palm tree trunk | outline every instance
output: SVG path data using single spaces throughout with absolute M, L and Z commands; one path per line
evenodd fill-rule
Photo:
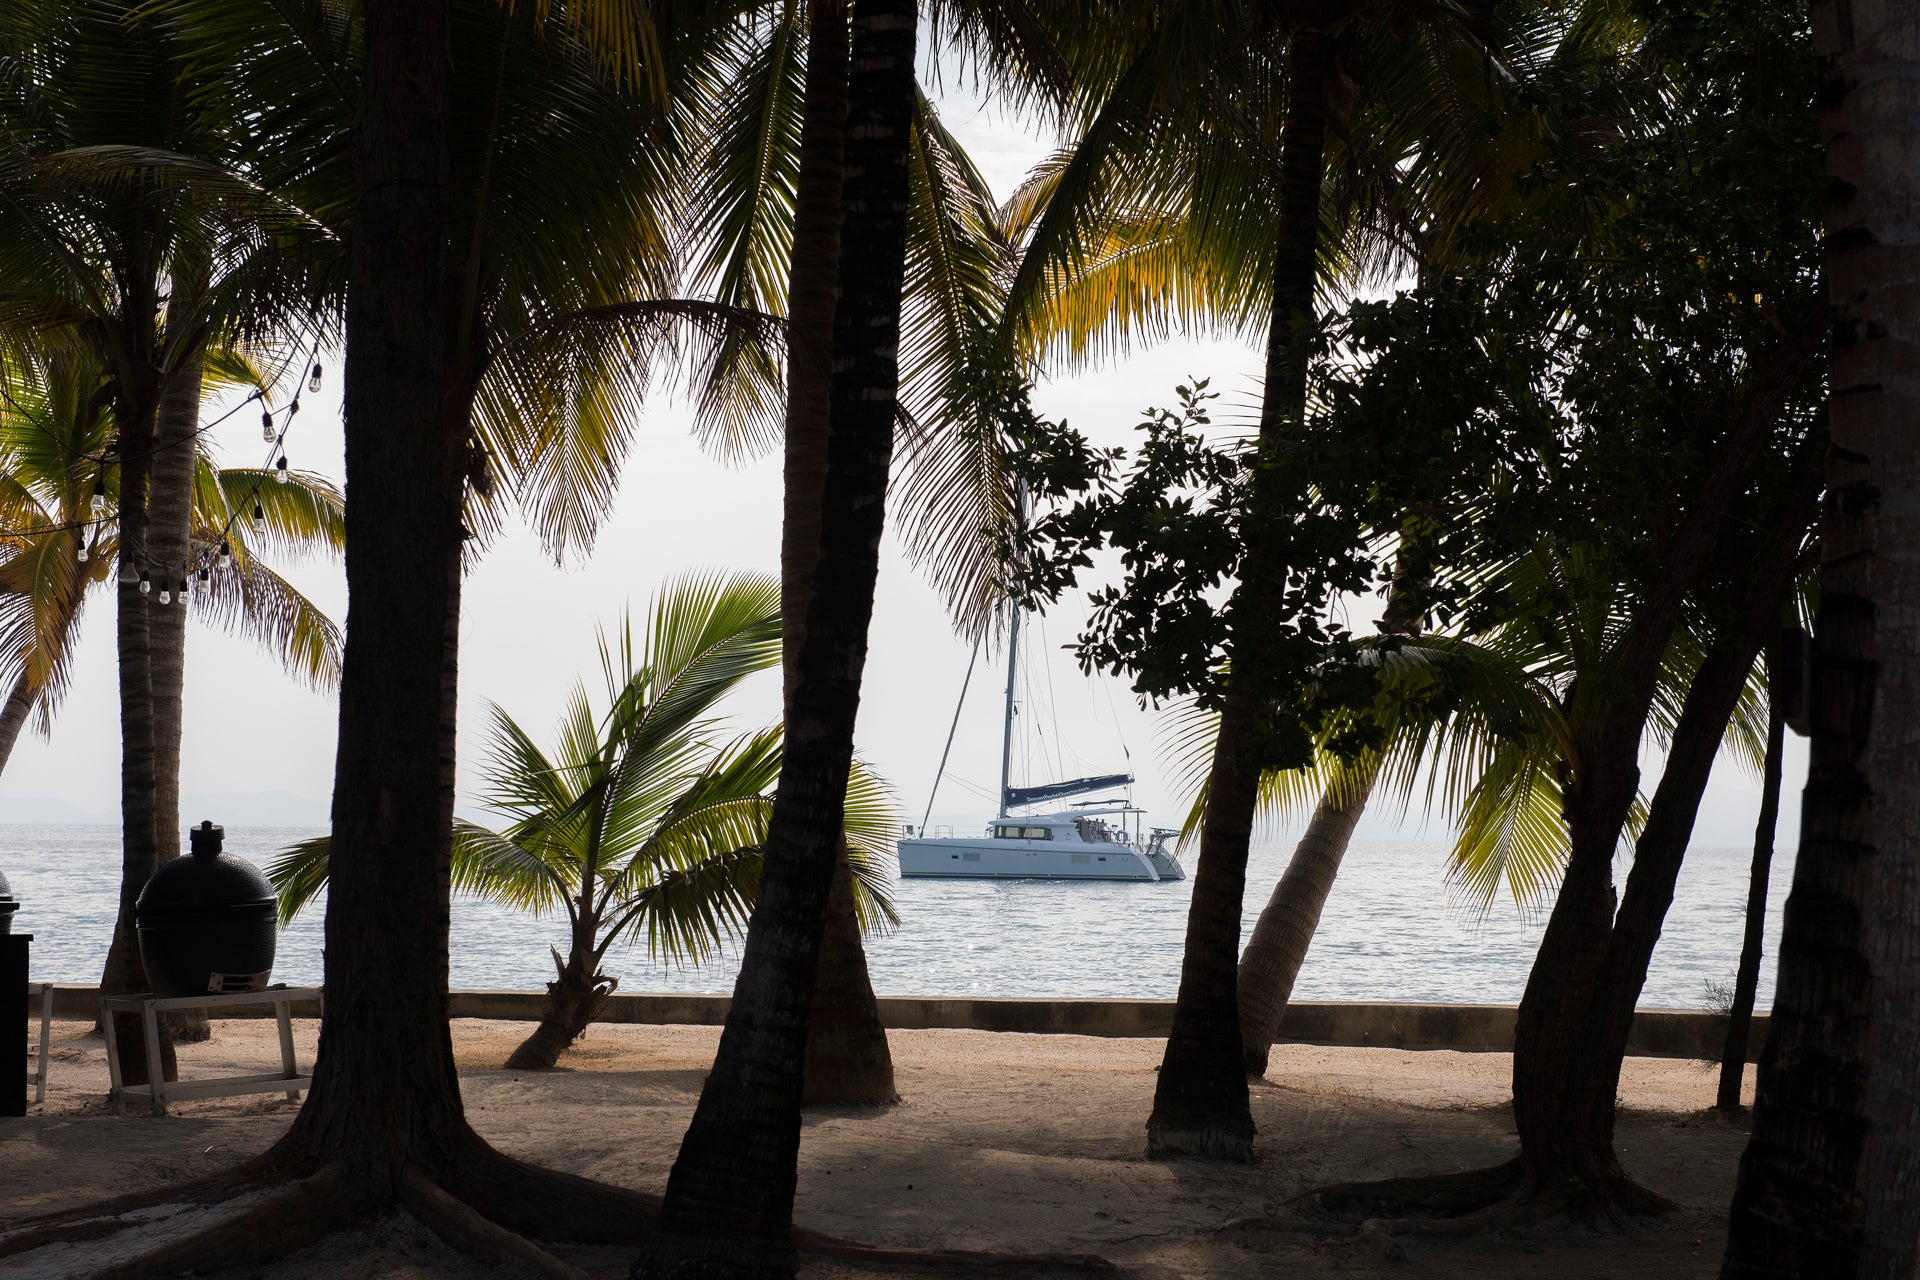
M 150 387 L 124 389 L 116 410 L 121 472 L 119 523 L 122 564 L 133 568 L 135 581 L 120 581 L 117 592 L 117 636 L 122 753 L 121 786 L 123 864 L 115 928 L 100 983 L 101 995 L 137 994 L 151 989 L 138 948 L 134 909 L 139 895 L 158 864 L 154 735 L 150 635 L 151 596 L 139 591 L 138 573 L 147 567 L 148 501 L 156 395 Z M 115 1030 L 126 1084 L 148 1084 L 152 1068 L 147 1059 L 138 1015 L 116 1014 Z M 163 1032 L 160 1038 L 162 1080 L 178 1078 L 171 1037 Z
M 667 1275 L 684 1261 L 706 1276 L 792 1274 L 795 1263 L 790 1236 L 799 1137 L 803 1066 L 819 949 L 840 835 L 877 569 L 897 409 L 899 326 L 908 194 L 907 161 L 913 106 L 917 7 L 913 0 L 854 0 L 842 229 L 858 228 L 862 252 L 843 263 L 834 323 L 834 368 L 819 551 L 787 729 L 785 759 L 767 837 L 764 877 L 756 899 L 729 1017 L 711 1073 L 670 1176 L 661 1218 L 663 1235 L 635 1272 Z
M 1147 1127 L 1149 1159 L 1192 1155 L 1249 1161 L 1254 1131 L 1240 1037 L 1236 978 L 1246 864 L 1261 765 L 1249 741 L 1257 712 L 1245 688 L 1229 678 L 1214 752 L 1174 1018 Z M 1293 32 L 1287 57 L 1289 95 L 1280 167 L 1280 204 L 1259 449 L 1275 450 L 1304 415 L 1307 364 L 1298 339 L 1313 316 L 1329 83 L 1334 69 L 1334 45 L 1328 32 L 1302 28 Z M 1260 619 L 1271 582 L 1284 570 L 1263 551 L 1259 529 L 1260 483 L 1257 477 L 1247 529 L 1247 570 L 1231 604 L 1238 619 Z
M 788 281 L 788 352 L 782 565 L 783 677 L 785 710 L 790 714 L 813 577 L 819 557 L 822 494 L 825 478 L 832 354 L 831 339 L 839 266 L 841 204 L 847 110 L 848 30 L 844 5 L 818 0 L 811 6 L 801 151 L 796 186 L 794 241 Z M 821 986 L 810 1018 L 806 1102 L 894 1102 L 894 1066 L 878 1013 L 853 902 L 850 874 L 843 855 L 837 869 L 820 956 Z
M 31 712 L 35 698 L 29 675 L 24 671 L 16 679 L 3 706 L 0 706 L 0 773 L 3 773 L 11 752 Z
M 1327 788 L 1266 906 L 1262 911 L 1240 961 L 1237 978 L 1239 1018 L 1245 1069 L 1251 1077 L 1265 1076 L 1270 1054 L 1295 983 L 1357 823 L 1365 809 L 1378 773 L 1378 765 L 1363 765 L 1353 776 Z
M 1769 695 L 1768 736 L 1763 773 L 1763 788 L 1752 856 L 1742 949 L 1739 961 L 1715 1104 L 1720 1111 L 1739 1112 L 1763 947 L 1765 915 L 1780 796 L 1785 726 L 1771 686 Z
M 892 1061 L 860 938 L 860 928 L 854 901 L 853 874 L 843 839 L 836 861 L 822 940 L 803 1070 L 803 1104 L 888 1104 L 898 1101 Z
M 1920 846 L 1910 729 L 1920 718 L 1914 673 L 1920 582 L 1911 571 L 1916 542 L 1911 516 L 1920 475 L 1911 440 L 1916 411 L 1913 280 L 1920 258 L 1909 221 L 1918 193 L 1912 6 L 1881 0 L 1815 0 L 1810 17 L 1823 80 L 1819 97 L 1826 170 L 1826 285 L 1835 310 L 1829 383 L 1831 430 L 1812 699 L 1814 725 L 1799 849 L 1783 932 L 1775 1001 L 1761 1061 L 1751 1140 L 1740 1165 L 1723 1276 L 1908 1277 L 1914 1273 L 1920 1202 L 1920 1099 L 1911 1087 L 1920 1018 Z
M 540 1022 L 523 1043 L 507 1059 L 504 1065 L 508 1070 L 540 1070 L 554 1068 L 558 1058 L 603 1012 L 619 980 L 597 973 L 599 956 L 595 952 L 590 931 L 584 936 L 576 929 L 565 961 L 555 953 L 557 980 L 548 984 Z
M 349 261 L 344 391 L 348 612 L 340 698 L 325 955 L 326 1002 L 311 1092 L 279 1149 L 305 1159 L 344 1160 L 374 1202 L 391 1202 L 407 1168 L 445 1180 L 471 1135 L 463 1117 L 448 1024 L 448 942 L 462 500 L 471 384 L 453 364 L 447 298 L 461 293 L 447 266 L 449 164 L 446 139 L 450 62 L 448 0 L 393 0 L 366 8 L 365 65 L 357 156 L 360 190 Z
M 162 568 L 156 572 L 155 590 L 177 590 L 188 575 L 194 474 L 204 367 L 204 349 L 197 346 L 168 376 L 158 402 L 151 485 L 149 553 Z M 180 856 L 181 813 L 179 804 L 185 655 L 188 606 L 186 594 L 178 594 L 173 605 L 151 608 L 149 618 L 154 735 L 156 866 Z M 210 1038 L 210 1026 L 204 1010 L 185 1010 L 163 1015 L 173 1038 L 196 1043 Z M 175 279 L 175 295 L 193 291 L 194 282 Z

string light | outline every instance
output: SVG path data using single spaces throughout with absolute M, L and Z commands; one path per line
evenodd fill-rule
M 152 585 L 150 579 L 149 574 L 145 569 L 138 572 L 138 588 L 140 593 L 144 595 L 151 593 Z
M 261 417 L 262 437 L 265 442 L 271 443 L 278 437 L 274 424 L 271 410 L 264 410 Z
M 320 391 L 322 383 L 322 365 L 317 361 L 313 364 L 308 384 L 309 392 L 317 393 Z
M 223 570 L 227 568 L 231 559 L 231 553 L 228 541 L 223 538 L 218 551 L 218 566 Z M 202 570 L 202 577 L 206 578 L 206 571 Z
M 76 554 L 76 558 L 79 563 L 86 563 L 90 558 L 88 549 L 84 539 L 84 534 L 77 548 Z
M 158 594 L 158 603 L 163 606 L 169 604 L 172 598 L 171 592 L 163 582 L 161 588 Z
M 183 606 L 188 600 L 189 585 L 187 580 L 184 576 L 179 582 L 178 590 L 177 594 Z
M 252 522 L 256 533 L 264 534 L 266 530 L 266 522 L 263 507 L 256 501 L 252 515 Z
M 94 516 L 99 517 L 104 515 L 107 507 L 107 490 L 104 471 L 97 475 L 93 488 L 91 500 Z
M 198 579 L 201 585 L 203 592 L 210 580 L 210 570 L 204 565 L 198 570 Z
M 132 584 L 137 580 L 135 570 L 131 561 L 123 554 L 121 558 L 117 581 L 122 584 Z
M 290 476 L 287 459 L 283 454 L 275 463 L 275 478 L 278 483 L 285 484 L 289 482 Z

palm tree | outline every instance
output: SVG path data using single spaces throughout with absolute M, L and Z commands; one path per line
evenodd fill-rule
M 1912 116 L 1887 110 L 1914 94 L 1912 63 L 1898 53 L 1912 20 L 1911 5 L 1858 11 L 1815 0 L 1811 24 L 1821 67 L 1819 130 L 1825 145 L 1824 258 L 1834 311 L 1829 399 L 1834 447 L 1825 462 L 1830 501 L 1820 524 L 1820 593 L 1815 632 L 1810 770 L 1768 1041 L 1762 1053 L 1752 1136 L 1741 1162 L 1722 1274 L 1731 1278 L 1807 1274 L 1890 1278 L 1914 1273 L 1916 1241 L 1915 1094 L 1911 1086 L 1917 985 L 1912 944 L 1917 928 L 1910 754 L 1898 741 L 1917 711 L 1910 700 L 1914 577 L 1902 566 L 1912 554 L 1911 535 L 1899 516 L 1917 486 L 1909 450 L 1913 356 L 1900 327 L 1907 310 L 1899 285 L 1915 258 L 1912 238 L 1897 227 L 1916 199 L 1914 168 L 1900 157 L 1913 138 Z
M 556 969 L 539 1025 L 505 1062 L 509 1069 L 547 1069 L 600 1014 L 619 981 L 600 969 L 615 942 L 645 942 L 650 960 L 700 964 L 743 928 L 761 873 L 760 848 L 782 759 L 778 726 L 727 742 L 708 718 L 729 692 L 776 660 L 779 629 L 777 585 L 767 578 L 688 577 L 667 585 L 656 600 L 638 653 L 629 622 L 600 643 L 607 705 L 596 709 L 582 683 L 570 695 L 549 754 L 497 704 L 492 707 L 484 804 L 515 819 L 501 832 L 456 819 L 452 847 L 452 887 L 537 916 L 558 911 L 568 921 L 568 951 L 552 950 Z M 847 829 L 859 853 L 859 913 L 873 928 L 894 920 L 878 868 L 896 822 L 882 784 L 858 768 L 849 783 Z M 296 844 L 267 868 L 289 921 L 326 885 L 328 836 Z
M 661 1218 L 663 1234 L 642 1265 L 664 1272 L 695 1257 L 705 1275 L 791 1272 L 791 1225 L 807 1025 L 841 825 L 883 524 L 898 398 L 901 300 L 905 261 L 917 14 L 913 0 L 855 0 L 840 222 L 843 242 L 857 226 L 864 252 L 842 259 L 833 327 L 833 358 L 817 561 L 786 729 L 790 747 L 768 829 L 765 874 L 754 907 L 739 978 L 716 1060 L 670 1176 Z
M 1364 7 L 1323 5 L 1154 9 L 1090 69 L 1077 142 L 1040 170 L 1004 212 L 1008 234 L 1025 248 L 1007 302 L 1005 326 L 1033 355 L 1087 361 L 1176 327 L 1260 328 L 1266 337 L 1265 389 L 1254 455 L 1267 460 L 1304 429 L 1307 337 L 1315 325 L 1315 290 L 1323 267 L 1363 272 L 1421 256 L 1452 222 L 1499 196 L 1514 142 L 1532 143 L 1529 130 L 1486 130 L 1501 103 L 1482 43 L 1488 33 L 1449 5 L 1389 3 Z M 1238 1032 L 1236 973 L 1246 854 L 1262 763 L 1254 737 L 1260 661 L 1250 649 L 1226 676 L 1176 1013 L 1148 1127 L 1148 1154 L 1250 1159 L 1253 1132 Z M 1261 548 L 1267 465 L 1255 460 L 1246 561 L 1229 615 L 1265 621 L 1270 582 L 1285 570 Z
M 21 369 L 0 371 L 0 559 L 0 680 L 9 691 L 0 716 L 0 770 L 30 716 L 47 728 L 69 683 L 72 652 L 88 591 L 112 577 L 119 551 L 116 521 L 95 514 L 112 509 L 118 469 L 103 461 L 113 446 L 111 422 L 101 411 L 99 371 L 82 357 L 67 353 Z M 323 612 L 262 560 L 262 553 L 341 552 L 344 530 L 339 493 L 320 476 L 293 471 L 287 484 L 274 483 L 266 469 L 216 468 L 204 444 L 188 450 L 195 466 L 193 540 L 204 549 L 227 545 L 231 554 L 191 580 L 192 597 L 204 617 L 255 639 L 277 656 L 296 679 L 314 688 L 330 689 L 337 683 L 341 636 Z M 189 613 L 188 595 L 179 596 L 179 618 Z M 162 581 L 159 589 L 174 593 L 179 583 Z M 258 531 L 250 515 L 254 506 L 262 513 Z

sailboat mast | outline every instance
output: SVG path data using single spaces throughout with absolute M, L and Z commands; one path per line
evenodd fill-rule
M 1003 818 L 1007 817 L 1010 782 L 1011 753 L 1016 703 L 1016 687 L 1020 622 L 1020 610 L 1016 601 L 1009 598 L 1010 626 L 1008 646 L 1008 668 L 1003 731 L 1003 753 L 999 808 L 997 816 Z M 1025 486 L 1021 483 L 1016 492 L 1015 529 L 1023 531 L 1025 516 Z

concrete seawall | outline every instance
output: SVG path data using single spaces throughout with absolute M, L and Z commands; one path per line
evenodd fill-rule
M 1515 1006 L 1368 1002 L 1294 1001 L 1289 1006 L 1280 1032 L 1283 1041 L 1316 1045 L 1480 1052 L 1510 1052 L 1516 1014 Z M 1171 1000 L 1033 998 L 907 997 L 879 997 L 882 1023 L 894 1029 L 957 1029 L 1112 1037 L 1163 1037 L 1169 1032 L 1174 1005 Z M 1641 1009 L 1636 1014 L 1627 1051 L 1634 1056 L 1718 1059 L 1726 1025 L 1720 1016 L 1696 1010 Z M 614 994 L 603 1020 L 610 1023 L 720 1025 L 731 1001 L 726 995 Z M 545 993 L 520 991 L 452 991 L 452 1017 L 536 1021 Z M 61 1018 L 92 1018 L 99 1012 L 96 986 L 58 983 L 54 989 L 54 1013 Z M 1750 1058 L 1756 1058 L 1766 1036 L 1767 1015 L 1756 1014 L 1750 1039 Z M 296 1016 L 318 1016 L 316 1002 L 295 1004 Z M 237 1016 L 272 1016 L 264 1009 Z

